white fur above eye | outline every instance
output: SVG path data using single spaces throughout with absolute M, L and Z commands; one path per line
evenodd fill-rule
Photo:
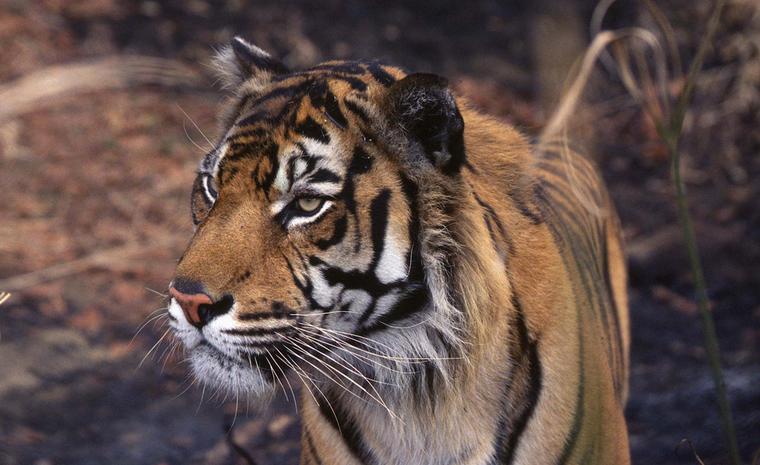
M 209 202 L 212 203 L 216 201 L 215 189 L 211 186 L 212 180 L 210 176 L 205 176 L 202 178 L 202 182 L 204 193 Z

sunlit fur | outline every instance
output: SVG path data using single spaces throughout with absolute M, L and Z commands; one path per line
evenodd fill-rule
M 198 228 L 177 266 L 176 279 L 198 281 L 213 300 L 232 295 L 234 306 L 198 330 L 190 325 L 175 301 L 168 308 L 177 337 L 184 343 L 195 375 L 204 383 L 255 398 L 301 383 L 302 464 L 628 464 L 629 452 L 623 410 L 627 394 L 628 344 L 626 281 L 619 226 L 606 191 L 593 168 L 581 156 L 559 157 L 549 150 L 539 155 L 524 136 L 508 125 L 476 112 L 429 75 L 406 76 L 401 70 L 371 62 L 332 62 L 291 74 L 263 52 L 236 38 L 235 49 L 223 49 L 216 64 L 232 92 L 217 147 L 203 160 L 193 189 L 193 213 Z M 293 209 L 297 198 L 325 198 L 311 216 Z M 452 132 L 451 144 L 430 151 L 427 136 L 439 142 L 444 131 Z M 580 188 L 600 207 L 591 211 L 576 200 Z M 464 119 L 463 147 L 456 144 L 457 120 Z M 427 110 L 440 105 L 440 119 L 428 122 Z

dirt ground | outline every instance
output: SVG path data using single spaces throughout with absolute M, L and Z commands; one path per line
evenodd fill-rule
M 84 92 L 40 100 L 34 107 L 0 119 L 0 186 L 5 198 L 0 213 L 0 292 L 9 282 L 17 291 L 0 309 L 0 465 L 129 464 L 236 464 L 246 460 L 231 448 L 225 433 L 234 421 L 233 439 L 260 464 L 298 463 L 298 421 L 292 403 L 281 397 L 264 413 L 233 399 L 218 398 L 192 385 L 180 354 L 175 354 L 153 312 L 166 305 L 163 295 L 176 261 L 191 233 L 189 194 L 195 166 L 216 130 L 215 115 L 221 95 L 206 76 L 211 48 L 239 33 L 283 58 L 292 67 L 308 66 L 329 58 L 378 58 L 418 71 L 431 71 L 448 76 L 458 91 L 484 109 L 536 134 L 546 119 L 537 87 L 535 50 L 531 25 L 541 2 L 458 1 L 420 2 L 257 1 L 128 1 L 0 0 L 0 87 L 46 67 L 102 57 L 145 55 L 179 60 L 189 69 L 187 82 Z M 622 216 L 629 255 L 633 338 L 631 396 L 627 411 L 634 464 L 697 464 L 683 440 L 688 438 L 707 465 L 727 464 L 689 273 L 675 213 L 667 156 L 649 120 L 632 104 L 613 75 L 600 73 L 589 101 L 594 119 L 594 151 Z M 699 82 L 694 110 L 687 118 L 684 168 L 718 331 L 727 384 L 745 462 L 760 448 L 760 157 L 760 9 L 753 0 L 733 0 L 723 20 L 716 47 Z M 678 48 L 687 64 L 695 49 L 711 2 L 671 0 L 657 2 L 674 27 Z M 636 6 L 613 13 L 615 25 L 654 24 Z M 581 20 L 588 22 L 595 2 L 573 2 Z

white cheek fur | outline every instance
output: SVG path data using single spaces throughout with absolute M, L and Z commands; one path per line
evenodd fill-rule
M 200 334 L 187 320 L 181 308 L 174 298 L 172 298 L 168 308 L 168 312 L 174 319 L 170 325 L 174 330 L 175 336 L 182 342 L 186 349 L 192 349 L 201 343 L 202 338 Z
M 232 362 L 221 359 L 208 346 L 198 346 L 192 352 L 190 363 L 196 378 L 204 384 L 215 387 L 219 387 L 234 395 L 243 394 L 256 397 L 261 400 L 266 400 L 274 394 L 274 385 L 266 381 L 257 370 Z

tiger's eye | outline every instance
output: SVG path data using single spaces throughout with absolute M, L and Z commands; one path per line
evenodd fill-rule
M 305 212 L 310 213 L 315 211 L 322 205 L 323 201 L 322 199 L 311 197 L 313 198 L 301 198 L 297 200 L 297 205 L 299 209 Z

